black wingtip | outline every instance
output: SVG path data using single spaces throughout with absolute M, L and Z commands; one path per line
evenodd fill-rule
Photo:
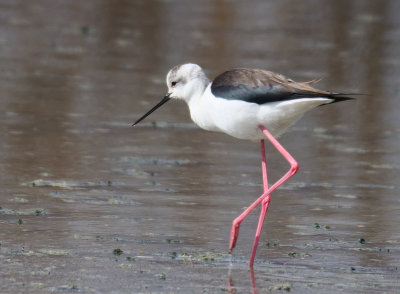
M 345 96 L 335 96 L 331 98 L 335 100 L 331 103 L 341 102 L 344 101 L 353 100 L 356 98 Z
M 342 101 L 354 100 L 357 98 L 355 97 L 350 97 L 353 96 L 364 96 L 368 94 L 358 93 L 338 93 L 332 92 L 331 94 L 330 92 L 329 98 L 333 99 L 335 100 L 331 103 L 341 102 Z

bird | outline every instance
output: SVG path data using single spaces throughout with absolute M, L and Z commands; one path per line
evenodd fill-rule
M 166 75 L 167 93 L 158 103 L 133 124 L 134 127 L 157 109 L 172 99 L 183 100 L 187 103 L 192 121 L 204 130 L 224 133 L 239 139 L 255 141 L 261 141 L 261 160 L 263 187 L 263 194 L 238 216 L 233 221 L 230 235 L 229 252 L 232 253 L 239 235 L 240 223 L 249 215 L 251 211 L 261 203 L 261 210 L 251 253 L 249 267 L 253 268 L 257 248 L 266 214 L 269 206 L 271 193 L 298 172 L 299 165 L 292 155 L 281 145 L 277 138 L 296 122 L 307 112 L 319 106 L 353 99 L 352 95 L 356 94 L 334 92 L 321 90 L 312 86 L 321 80 L 317 79 L 305 82 L 297 82 L 282 75 L 271 71 L 249 68 L 236 68 L 225 71 L 210 81 L 201 67 L 193 63 L 186 63 L 173 67 Z M 288 162 L 290 166 L 289 170 L 271 186 L 268 182 L 265 148 L 265 139 L 268 139 Z

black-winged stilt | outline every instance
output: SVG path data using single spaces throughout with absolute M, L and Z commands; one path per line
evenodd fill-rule
M 241 68 L 229 70 L 223 73 L 210 82 L 200 66 L 189 63 L 173 67 L 169 72 L 166 79 L 168 92 L 160 102 L 133 124 L 134 126 L 172 98 L 184 100 L 188 104 L 192 120 L 200 127 L 206 130 L 222 132 L 240 139 L 261 140 L 262 172 L 264 190 L 263 194 L 240 215 L 233 221 L 230 239 L 230 253 L 234 249 L 239 232 L 239 227 L 244 218 L 261 202 L 262 206 L 250 259 L 250 268 L 253 265 L 259 238 L 270 201 L 270 195 L 273 191 L 296 173 L 298 169 L 298 163 L 282 146 L 275 137 L 281 135 L 290 126 L 300 119 L 304 113 L 320 105 L 352 99 L 345 94 L 320 90 L 310 86 L 319 80 L 314 80 L 307 82 L 296 82 L 281 75 L 266 70 Z M 268 183 L 264 141 L 266 137 L 291 165 L 289 171 L 270 187 Z

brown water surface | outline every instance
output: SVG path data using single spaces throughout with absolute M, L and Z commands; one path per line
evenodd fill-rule
M 28 1 L 0 0 L 0 7 L 0 173 L 0 293 L 7 293 L 261 293 L 290 291 L 294 293 L 400 293 L 399 272 L 400 244 L 400 119 L 399 115 L 400 69 L 400 2 L 396 0 L 322 1 L 104 1 Z M 233 255 L 227 254 L 231 222 L 242 210 L 259 196 L 262 190 L 259 145 L 198 129 L 191 122 L 185 104 L 170 102 L 134 129 L 130 124 L 161 99 L 165 92 L 164 77 L 171 66 L 189 61 L 202 65 L 211 78 L 227 68 L 246 66 L 274 70 L 298 80 L 324 79 L 318 84 L 322 88 L 369 94 L 352 101 L 319 108 L 311 112 L 280 140 L 301 164 L 299 173 L 273 194 L 257 255 L 254 272 L 249 271 L 248 262 L 259 210 L 251 214 L 242 225 L 239 239 Z M 278 179 L 288 168 L 287 163 L 268 144 L 268 161 L 271 180 Z

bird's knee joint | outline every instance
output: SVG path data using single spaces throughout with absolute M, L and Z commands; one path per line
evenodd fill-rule
M 235 219 L 234 221 L 233 219 L 232 225 L 234 228 L 238 229 L 240 225 L 240 222 L 239 221 Z
M 299 168 L 299 164 L 297 162 L 293 162 L 291 165 L 290 174 L 292 175 L 296 174 Z

